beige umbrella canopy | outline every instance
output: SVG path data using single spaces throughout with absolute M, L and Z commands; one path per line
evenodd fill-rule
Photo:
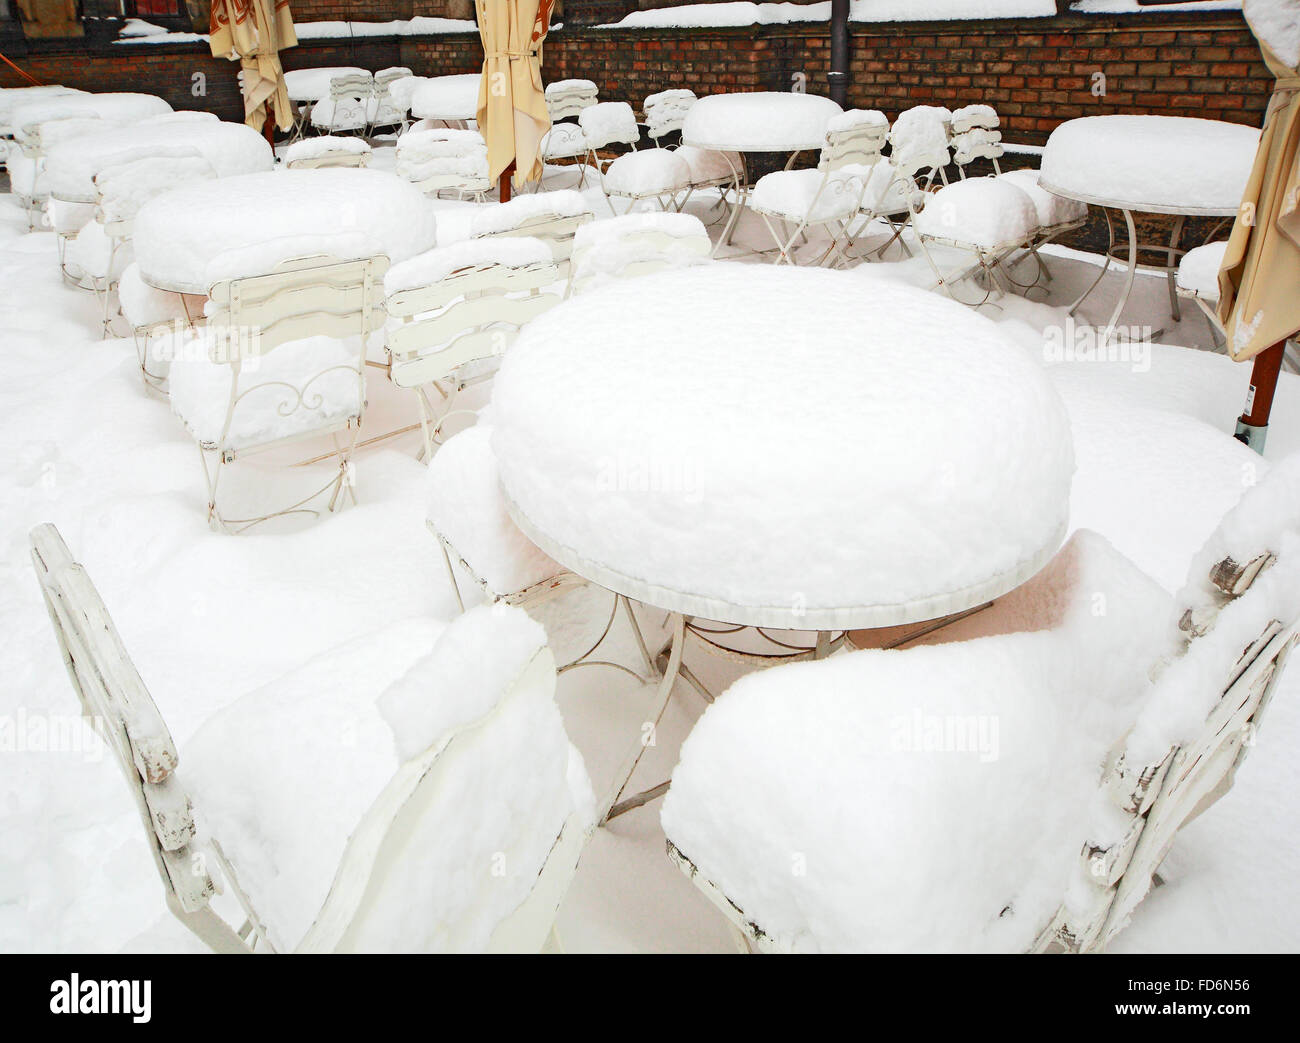
M 262 130 L 269 110 L 280 128 L 285 131 L 292 126 L 293 114 L 279 57 L 279 50 L 298 44 L 288 0 L 212 0 L 210 20 L 210 45 L 212 54 L 217 57 L 239 56 L 242 64 L 242 86 L 247 124 L 255 129 Z
M 554 0 L 476 0 L 479 27 L 485 55 L 477 109 L 477 124 L 487 144 L 490 178 L 502 178 L 504 197 L 509 184 L 503 178 L 513 163 L 522 181 L 539 180 L 542 174 L 541 140 L 551 126 L 541 79 L 541 47 L 547 32 Z
M 1300 330 L 1300 70 L 1300 0 L 1245 0 L 1242 11 L 1259 41 L 1264 60 L 1277 79 L 1266 115 L 1258 152 L 1228 244 L 1219 276 L 1220 298 L 1218 313 L 1225 331 L 1229 353 L 1237 361 L 1256 358 L 1247 408 L 1238 426 L 1239 436 L 1261 449 L 1285 342 Z

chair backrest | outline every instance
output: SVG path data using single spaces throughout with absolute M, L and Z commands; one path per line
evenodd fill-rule
M 389 85 L 397 80 L 412 76 L 412 70 L 405 67 L 389 67 L 374 73 L 374 82 L 381 92 L 386 93 Z
M 649 137 L 657 144 L 661 138 L 671 133 L 681 131 L 685 118 L 698 99 L 693 91 L 686 89 L 671 89 L 647 96 L 643 104 Z
M 1181 827 L 1230 790 L 1237 768 L 1253 743 L 1254 732 L 1300 634 L 1300 520 L 1293 513 L 1300 500 L 1300 459 L 1278 466 L 1230 512 L 1193 565 L 1193 575 L 1179 602 L 1185 607 L 1179 625 L 1186 642 L 1180 656 L 1158 666 L 1149 697 L 1132 731 L 1112 756 L 1101 785 L 1109 810 L 1094 827 L 1094 835 L 1109 839 L 1085 843 L 1076 874 L 1077 883 L 1069 907 L 1064 906 L 1039 940 L 1039 946 L 1098 951 L 1122 928 L 1151 885 L 1151 880 Z M 1248 536 L 1231 540 L 1223 536 L 1234 529 Z
M 335 102 L 346 100 L 367 100 L 375 95 L 376 82 L 373 76 L 367 72 L 361 73 L 351 73 L 331 78 L 329 96 Z
M 974 160 L 982 158 L 992 161 L 995 171 L 1001 172 L 997 161 L 1004 155 L 998 114 L 991 106 L 981 104 L 968 106 L 955 110 L 952 118 L 950 143 L 952 150 L 952 157 L 962 177 L 966 176 L 965 167 Z
M 891 150 L 890 161 L 900 174 L 914 177 L 922 171 L 928 171 L 932 180 L 935 171 L 941 171 L 949 161 L 948 132 L 944 119 L 945 110 L 930 106 L 916 106 L 901 113 L 894 123 L 889 135 Z
M 540 870 L 507 870 L 508 902 L 501 901 L 502 878 L 486 867 L 483 874 L 499 915 L 485 941 L 490 951 L 537 951 L 542 947 L 575 867 L 591 821 L 585 797 L 571 784 L 567 740 L 554 700 L 556 668 L 543 634 L 537 644 L 520 643 L 517 618 L 502 624 L 513 627 L 504 654 L 521 658 L 523 666 L 483 714 L 452 728 L 405 761 L 350 835 L 331 888 L 299 951 L 384 951 L 405 938 L 418 944 L 444 932 L 455 942 L 486 932 L 473 916 L 482 908 L 471 902 L 469 926 L 417 917 L 414 932 L 401 926 L 413 903 L 413 883 L 426 897 L 445 880 L 428 881 L 427 856 L 441 844 L 445 867 L 485 854 L 471 849 L 477 838 L 456 838 L 470 849 L 448 848 L 448 795 L 468 770 L 515 756 L 513 749 L 540 739 L 553 752 L 542 797 L 532 795 L 537 781 L 521 775 L 529 790 L 517 801 L 568 809 L 554 823 L 529 815 L 522 825 L 506 822 L 504 842 L 521 842 L 541 860 Z M 139 810 L 171 912 L 217 952 L 274 951 L 216 838 L 197 839 L 193 803 L 177 777 L 179 757 L 162 717 L 130 660 L 98 592 L 53 525 L 42 524 L 30 532 L 32 558 L 63 658 L 84 712 L 113 751 Z M 219 890 L 207 866 L 218 866 L 235 918 L 244 917 L 238 930 L 212 905 Z M 478 627 L 479 640 L 492 639 L 494 632 Z M 450 808 L 451 818 L 464 820 L 459 807 Z
M 596 150 L 618 143 L 635 147 L 641 135 L 631 106 L 625 102 L 600 102 L 585 108 L 580 112 L 578 119 L 589 149 Z
M 469 264 L 451 271 L 427 285 L 394 291 L 387 296 L 387 311 L 391 320 L 388 335 L 392 382 L 402 388 L 416 388 L 445 377 L 467 363 L 502 355 L 524 324 L 561 301 L 559 295 L 542 291 L 561 278 L 555 264 L 536 262 L 516 267 L 489 262 Z
M 822 148 L 819 166 L 823 169 L 833 170 L 852 165 L 873 166 L 881 159 L 881 151 L 889 137 L 889 124 L 884 114 L 873 110 L 853 110 L 829 121 L 826 143 Z
M 389 259 L 381 256 L 342 261 L 337 258 L 317 255 L 284 261 L 268 274 L 221 280 L 211 286 L 208 294 L 216 310 L 208 325 L 213 330 L 227 323 L 233 337 L 239 337 L 238 352 L 220 336 L 211 345 L 211 360 L 238 366 L 244 357 L 263 355 L 283 343 L 320 335 L 341 339 L 359 336 L 363 344 L 369 333 L 382 323 L 383 301 L 380 287 Z
M 477 216 L 471 226 L 471 233 L 474 238 L 497 237 L 526 237 L 540 239 L 551 248 L 553 260 L 563 273 L 572 255 L 575 237 L 579 229 L 594 220 L 594 214 L 577 192 L 566 191 L 525 195 Z
M 608 280 L 631 278 L 692 264 L 707 262 L 712 252 L 712 243 L 703 224 L 691 214 L 627 214 L 579 230 L 575 241 L 570 278 L 566 293 L 570 295 L 580 294 Z
M 579 116 L 583 110 L 598 103 L 598 89 L 595 83 L 585 80 L 567 80 L 550 83 L 545 89 L 545 102 L 552 122 Z
M 217 889 L 202 857 L 197 857 L 196 832 L 192 801 L 175 775 L 180 758 L 165 723 L 124 647 L 101 597 L 81 565 L 74 561 L 58 530 L 49 523 L 36 526 L 30 533 L 31 556 L 62 657 L 83 713 L 115 756 L 139 813 L 169 907 L 202 936 L 193 918 L 207 919 L 209 901 Z M 244 944 L 227 925 L 223 947 L 218 932 L 205 939 L 215 946 L 238 951 Z

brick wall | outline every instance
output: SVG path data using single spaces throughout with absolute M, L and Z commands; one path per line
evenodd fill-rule
M 1083 115 L 1128 112 L 1214 117 L 1258 126 L 1273 82 L 1239 13 L 1217 12 L 1196 15 L 1068 16 L 1042 20 L 865 24 L 852 25 L 850 100 L 853 105 L 883 109 L 891 118 L 911 104 L 990 102 L 1002 113 L 1008 140 L 1040 145 L 1061 121 Z M 671 86 L 687 86 L 701 95 L 731 90 L 789 90 L 795 73 L 805 73 L 809 91 L 824 93 L 830 52 L 825 24 L 647 31 L 562 29 L 549 36 L 543 56 L 546 80 L 580 76 L 597 80 L 604 98 L 639 103 L 647 94 Z M 240 116 L 233 64 L 212 59 L 203 44 L 127 45 L 51 41 L 10 47 L 8 56 L 40 80 L 99 90 L 131 89 L 158 92 L 177 107 L 208 107 L 229 119 Z M 305 42 L 282 54 L 286 69 L 346 63 L 376 69 L 399 63 L 427 75 L 475 72 L 483 54 L 476 33 L 438 36 L 375 37 Z M 0 65 L 0 86 L 19 86 L 19 76 Z M 300 12 L 336 0 L 296 0 L 295 13 Z M 1096 74 L 1105 76 L 1105 94 L 1092 93 Z M 199 72 L 207 94 L 195 94 Z

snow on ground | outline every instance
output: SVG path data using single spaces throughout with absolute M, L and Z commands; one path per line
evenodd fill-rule
M 43 750 L 40 731 L 0 730 L 16 748 L 0 750 L 0 950 L 113 951 L 126 947 L 194 950 L 193 941 L 165 915 L 159 884 L 119 771 L 82 727 L 30 566 L 26 533 L 37 522 L 54 521 L 103 594 L 125 642 L 182 749 L 214 714 L 243 696 L 347 646 L 396 629 L 426 628 L 431 640 L 455 614 L 455 601 L 425 522 L 425 469 L 415 460 L 416 434 L 363 451 L 357 461 L 359 505 L 319 520 L 231 537 L 207 529 L 198 454 L 166 402 L 143 391 L 130 339 L 100 340 L 94 296 L 60 281 L 51 233 L 26 234 L 26 218 L 7 196 L 0 198 L 0 535 L 1 721 L 71 727 L 60 752 Z M 1161 280 L 1139 278 L 1130 323 L 1168 327 L 1161 340 L 1189 348 L 1134 346 L 1098 362 L 1060 309 L 1095 275 L 1094 257 L 1053 249 L 1050 301 L 1006 298 L 983 311 L 1044 367 L 1071 412 L 1077 461 L 1071 523 L 1096 528 L 1172 594 L 1182 584 L 1186 565 L 1221 513 L 1264 464 L 1228 438 L 1244 393 L 1247 369 L 1194 349 L 1210 345 L 1208 326 L 1194 306 L 1172 325 Z M 1288 673 L 1232 793 L 1183 832 L 1162 871 L 1164 878 L 1113 948 L 1124 951 L 1299 949 L 1300 769 L 1288 752 L 1300 742 L 1300 671 Z M 724 920 L 666 858 L 657 802 L 622 817 L 592 838 L 559 918 L 560 943 L 570 951 L 731 951 Z M 598 669 L 564 674 L 558 695 L 567 728 L 600 793 L 642 718 L 648 693 Z M 561 662 L 600 633 L 609 595 L 582 588 L 547 605 L 542 618 Z M 651 785 L 667 778 L 703 703 L 680 685 L 632 784 Z M 1267 456 L 1300 450 L 1300 379 L 1283 376 Z M 855 269 L 866 293 L 898 280 L 928 287 L 933 278 L 923 258 L 904 259 L 896 245 L 885 262 Z M 373 434 L 413 422 L 412 402 L 372 375 L 367 423 Z M 464 239 L 480 206 L 447 203 L 438 210 L 440 244 Z M 240 496 L 255 496 L 285 472 L 269 463 L 244 467 Z M 771 245 L 763 224 L 747 214 L 728 254 Z M 702 659 L 691 666 L 716 691 L 735 676 L 731 663 Z M 722 226 L 714 195 L 698 194 L 689 207 L 717 234 Z M 1111 272 L 1083 312 L 1096 321 L 1121 280 Z M 547 188 L 573 187 L 572 168 L 551 167 Z M 583 192 L 598 218 L 611 212 L 597 186 Z M 653 635 L 661 632 L 662 612 L 644 610 L 641 619 Z M 392 148 L 379 147 L 372 168 L 392 169 Z M 615 654 L 631 662 L 631 639 L 620 630 Z

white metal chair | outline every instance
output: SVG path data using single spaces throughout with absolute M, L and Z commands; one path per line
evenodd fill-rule
M 1052 273 L 1040 249 L 1067 232 L 1080 228 L 1087 222 L 1088 208 L 1086 203 L 1055 195 L 1040 187 L 1038 170 L 1021 169 L 1002 172 L 997 179 L 1016 186 L 1026 193 L 1034 204 L 1037 215 L 1037 228 L 1028 250 L 1039 268 L 1034 282 L 1052 280 Z M 1014 270 L 1019 261 L 1009 261 L 1003 266 L 1006 271 Z M 1017 286 L 1025 285 L 1016 281 Z
M 624 102 L 599 102 L 582 109 L 578 116 L 578 122 L 582 132 L 585 149 L 585 163 L 601 172 L 612 162 L 613 158 L 601 159 L 597 153 L 616 145 L 624 145 L 634 152 L 640 139 L 640 129 L 631 106 Z
M 408 123 L 410 103 L 409 98 L 402 89 L 397 94 L 390 90 L 392 85 L 412 78 L 412 71 L 405 67 L 389 67 L 374 73 L 375 113 L 371 120 L 368 130 L 368 136 L 381 127 L 395 127 L 404 130 Z
M 471 238 L 494 237 L 524 237 L 540 239 L 550 247 L 553 260 L 561 276 L 567 276 L 576 232 L 594 219 L 594 214 L 582 195 L 574 190 L 558 190 L 519 195 L 507 202 L 483 209 L 473 217 L 470 227 Z
M 1000 119 L 994 108 L 988 105 L 976 104 L 960 108 L 952 112 L 950 143 L 952 158 L 962 179 L 966 178 L 966 166 L 979 159 L 986 159 L 990 161 L 996 174 L 1002 174 L 999 162 L 1004 153 L 1000 129 Z
M 494 186 L 488 175 L 487 147 L 482 137 L 476 130 L 446 129 L 411 130 L 398 138 L 396 149 L 396 172 L 426 194 L 436 198 L 443 192 L 453 192 L 457 198 L 484 202 Z
M 703 223 L 693 215 L 678 213 L 643 213 L 626 215 L 586 225 L 579 229 L 575 237 L 571 269 L 566 296 L 585 292 L 611 279 L 630 278 L 678 267 L 707 263 L 711 260 L 712 244 Z
M 349 131 L 367 133 L 378 111 L 379 101 L 376 95 L 374 78 L 369 72 L 348 74 L 331 78 L 329 93 L 312 107 L 310 120 L 313 127 L 320 131 L 331 134 Z
M 214 179 L 217 175 L 210 163 L 196 152 L 193 156 L 159 156 L 147 157 L 103 168 L 94 178 L 98 198 L 94 220 L 81 230 L 69 252 L 69 266 L 79 266 L 89 280 L 102 306 L 103 337 L 109 336 L 112 328 L 112 302 L 121 277 L 131 261 L 130 246 L 136 212 L 148 201 L 187 182 Z M 77 265 L 77 256 L 95 252 L 79 250 L 83 236 L 97 244 L 108 243 L 107 256 L 101 260 Z
M 365 346 L 371 332 L 382 323 L 382 277 L 389 264 L 384 256 L 345 261 L 319 256 L 285 261 L 269 274 L 218 281 L 210 288 L 208 324 L 188 332 L 169 371 L 171 406 L 198 444 L 207 486 L 209 523 L 224 531 L 237 532 L 274 517 L 297 513 L 318 514 L 308 503 L 329 493 L 328 509 L 336 509 L 345 493 L 356 500 L 351 480 L 351 456 L 357 441 L 365 402 L 364 381 Z M 228 518 L 217 502 L 226 466 L 267 450 L 319 436 L 331 437 L 339 463 L 337 474 L 322 487 L 282 509 L 246 518 Z
M 740 185 L 746 181 L 744 158 L 742 153 L 705 149 L 695 146 L 678 143 L 670 146 L 678 157 L 686 162 L 690 172 L 690 189 L 680 203 L 684 206 L 694 191 L 716 187 L 721 190 L 721 205 L 725 213 L 727 192 L 739 195 Z M 673 133 L 679 133 L 690 110 L 698 99 L 692 90 L 685 89 L 672 89 L 647 96 L 643 104 L 648 134 L 657 147 L 663 147 L 661 139 Z
M 504 353 L 522 325 L 560 301 L 558 294 L 543 291 L 560 278 L 549 246 L 536 238 L 482 238 L 435 249 L 391 268 L 385 280 L 388 317 L 387 347 L 389 375 L 395 386 L 413 391 L 418 401 L 426 456 L 430 459 L 441 439 L 442 426 L 455 412 L 455 397 L 466 387 L 491 377 L 490 363 Z M 429 396 L 431 388 L 442 398 L 442 408 L 436 408 Z
M 1181 826 L 1226 792 L 1297 635 L 1300 583 L 1300 467 L 1294 459 L 1248 493 L 1193 563 L 1187 589 L 1174 601 L 1096 535 L 1080 532 L 1043 573 L 986 610 L 919 641 L 936 647 L 857 652 L 819 664 L 785 667 L 743 679 L 709 709 L 687 742 L 662 814 L 671 856 L 731 921 L 746 949 L 923 949 L 1100 950 L 1127 922 Z M 805 853 L 808 873 L 791 873 L 791 858 Z M 990 728 L 992 743 L 976 743 L 975 725 Z M 706 823 L 724 837 L 715 843 L 702 834 Z
M 605 168 L 600 171 L 601 185 L 612 214 L 617 215 L 613 199 L 624 199 L 629 213 L 641 202 L 652 200 L 664 211 L 679 209 L 692 189 L 690 167 L 677 150 L 653 148 L 633 151 L 616 158 Z
M 998 178 L 971 178 L 946 185 L 927 198 L 923 210 L 913 210 L 911 221 L 918 242 L 937 279 L 934 289 L 941 287 L 955 300 L 978 307 L 1000 294 L 999 277 L 1008 288 L 1028 289 L 1017 283 L 1006 273 L 1004 262 L 1019 250 L 1029 250 L 1034 243 L 1038 229 L 1038 211 L 1029 195 L 1014 183 Z M 936 245 L 950 247 L 973 255 L 974 263 L 954 272 L 944 272 L 930 248 Z M 953 288 L 973 276 L 984 282 L 982 298 L 977 301 L 962 301 Z
M 284 156 L 285 169 L 308 169 L 342 167 L 351 168 L 365 168 L 372 157 L 372 148 L 363 138 L 328 135 L 322 135 L 297 141 L 288 146 Z
M 750 197 L 750 208 L 761 216 L 778 249 L 774 263 L 796 263 L 794 247 L 810 227 L 824 227 L 831 240 L 816 263 L 823 263 L 851 242 L 849 223 L 858 215 L 864 194 L 881 159 L 881 151 L 888 132 L 888 123 L 884 115 L 873 110 L 853 110 L 831 119 L 818 167 L 812 170 L 785 170 L 767 174 L 759 180 Z M 778 230 L 774 221 L 783 223 L 784 232 Z
M 387 661 L 394 644 L 362 639 L 233 703 L 210 719 L 185 748 L 184 765 L 159 711 L 130 659 L 97 591 L 51 524 L 31 533 L 32 557 L 66 667 L 84 713 L 115 755 L 139 811 L 171 914 L 217 952 L 539 951 L 552 935 L 554 919 L 594 820 L 594 798 L 580 757 L 568 741 L 554 698 L 556 670 L 541 627 L 516 608 L 482 609 L 453 622 L 429 649 L 423 626 L 403 647 L 403 667 Z M 332 686 L 342 663 L 367 662 L 369 686 Z M 461 709 L 430 714 L 429 692 L 439 690 Z M 466 810 L 467 792 L 491 802 L 493 809 Z M 473 779 L 493 777 L 492 793 L 481 793 Z M 495 667 L 488 675 L 476 667 L 490 657 Z
M 577 79 L 552 82 L 545 87 L 545 99 L 552 126 L 542 140 L 541 149 L 544 162 L 563 160 L 583 160 L 587 153 L 587 144 L 581 126 L 575 122 L 565 122 L 577 119 L 583 110 L 598 103 L 598 87 L 590 80 Z M 585 183 L 586 164 L 580 164 L 579 188 Z M 541 178 L 537 186 L 541 189 Z
M 156 289 L 145 283 L 134 261 L 123 272 L 118 285 L 118 296 L 121 312 L 132 329 L 142 378 L 146 390 L 166 394 L 172 347 L 181 341 L 184 330 L 202 321 L 202 298 L 195 297 L 188 300 L 184 294 Z

